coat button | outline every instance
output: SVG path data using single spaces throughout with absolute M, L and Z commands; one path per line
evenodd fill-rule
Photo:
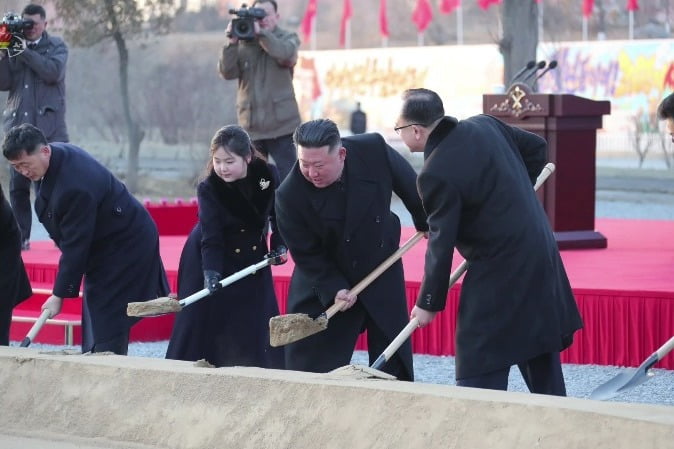
M 380 243 L 379 247 L 382 248 L 384 247 L 384 242 L 382 241 L 380 241 Z
M 375 221 L 376 223 L 380 223 L 381 221 L 380 216 L 376 216 Z
M 245 229 L 240 229 L 240 232 L 245 232 Z
M 235 251 L 235 253 L 240 253 L 241 250 L 238 248 L 236 248 Z
M 255 244 L 253 247 L 252 245 L 252 249 L 254 252 L 257 248 L 257 247 Z

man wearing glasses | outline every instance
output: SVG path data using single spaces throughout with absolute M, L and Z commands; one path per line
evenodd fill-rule
M 459 121 L 452 117 L 445 117 L 442 101 L 436 93 L 427 89 L 405 90 L 396 130 L 412 152 L 424 152 L 425 164 L 418 177 L 418 187 L 428 217 L 429 233 L 423 280 L 415 306 L 411 313 L 423 328 L 445 307 L 454 248 L 468 261 L 468 270 L 462 284 L 456 334 L 456 378 L 458 386 L 506 390 L 511 366 L 517 364 L 531 393 L 566 395 L 559 353 L 571 344 L 574 332 L 583 326 L 556 243 L 546 215 L 532 187 L 546 162 L 547 142 L 537 135 L 508 125 L 489 115 L 480 115 Z

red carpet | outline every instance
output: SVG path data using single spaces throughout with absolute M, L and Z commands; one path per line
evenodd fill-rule
M 585 323 L 585 329 L 576 334 L 575 343 L 562 355 L 565 363 L 637 366 L 674 334 L 674 221 L 598 219 L 595 227 L 608 238 L 608 249 L 563 251 L 562 256 Z M 450 355 L 454 353 L 455 314 L 460 286 L 460 281 L 450 292 L 447 310 L 438 316 L 432 325 L 425 329 L 416 331 L 412 338 L 415 353 Z M 59 253 L 51 242 L 33 242 L 31 250 L 23 253 L 30 277 L 36 286 L 48 287 L 54 279 Z M 425 241 L 423 240 L 403 257 L 407 282 L 408 300 L 411 308 L 416 297 L 422 276 Z M 132 341 L 148 341 L 169 338 L 173 316 L 145 319 L 133 328 Z M 171 287 L 175 292 L 178 261 L 186 236 L 162 236 L 161 251 Z M 286 292 L 293 265 L 291 260 L 285 265 L 273 268 L 281 313 L 285 313 Z M 29 328 L 15 323 L 12 330 L 12 340 L 21 340 Z M 39 307 L 44 296 L 18 306 L 15 314 L 20 314 L 22 309 Z M 671 354 L 656 366 L 674 370 L 674 355 Z M 414 229 L 408 228 L 403 230 L 403 242 L 414 233 Z M 457 254 L 454 263 L 455 268 L 462 260 Z M 357 348 L 364 349 L 364 341 L 362 337 Z M 78 302 L 71 310 L 80 307 Z M 35 341 L 40 341 L 41 333 Z

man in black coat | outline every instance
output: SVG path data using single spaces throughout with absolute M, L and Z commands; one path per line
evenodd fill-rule
M 546 141 L 539 136 L 508 125 L 490 116 L 480 115 L 461 121 L 445 116 L 442 101 L 435 92 L 425 89 L 410 89 L 403 94 L 403 103 L 396 130 L 411 151 L 424 152 L 425 163 L 417 183 L 428 216 L 429 238 L 425 261 L 424 279 L 411 315 L 418 318 L 421 326 L 427 325 L 445 306 L 454 248 L 468 261 L 468 270 L 462 285 L 456 335 L 456 385 L 505 390 L 511 365 L 518 365 L 530 390 L 535 393 L 566 395 L 559 353 L 571 344 L 573 333 L 583 326 L 556 243 L 544 211 L 532 187 L 546 160 Z
M 109 171 L 81 148 L 65 143 L 48 143 L 42 131 L 30 124 L 23 124 L 11 129 L 7 134 L 3 143 L 3 154 L 13 168 L 38 184 L 35 205 L 36 215 L 61 251 L 58 272 L 52 294 L 42 306 L 54 316 L 60 312 L 63 298 L 76 298 L 84 275 L 84 314 L 89 313 L 91 320 L 91 336 L 83 337 L 82 352 L 100 352 L 109 351 L 119 354 L 127 354 L 130 327 L 138 320 L 127 317 L 125 308 L 129 302 L 147 300 L 168 294 L 168 285 L 159 253 L 159 241 L 156 226 L 148 212 Z
M 375 280 L 358 296 L 350 294 L 350 289 L 399 248 L 400 238 L 400 220 L 390 209 L 392 193 L 396 192 L 410 212 L 417 230 L 427 230 L 423 208 L 415 186 L 416 174 L 410 164 L 377 134 L 367 134 L 341 139 L 336 124 L 326 118 L 307 122 L 298 127 L 293 135 L 299 160 L 277 191 L 276 206 L 277 225 L 295 263 L 289 291 L 287 307 L 289 313 L 303 313 L 316 317 L 334 303 L 343 303 L 342 311 L 331 318 L 327 329 L 286 347 L 286 368 L 300 371 L 325 372 L 350 363 L 357 337 L 364 330 L 368 330 L 368 349 L 371 364 L 409 321 L 402 264 L 399 260 Z M 408 340 L 383 369 L 400 379 L 413 380 L 412 351 Z
M 13 307 L 32 295 L 32 290 L 21 256 L 21 234 L 12 210 L 4 195 L 2 188 L 0 186 L 0 262 L 2 266 L 0 273 L 0 345 L 8 346 L 9 342 L 9 336 Z

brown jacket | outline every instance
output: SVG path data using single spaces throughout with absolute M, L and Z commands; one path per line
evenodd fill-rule
M 292 134 L 301 121 L 292 82 L 292 68 L 296 63 L 300 42 L 296 33 L 276 27 L 273 31 L 262 30 L 257 39 L 250 41 L 239 41 L 235 44 L 228 44 L 223 47 L 218 66 L 221 75 L 227 80 L 238 79 L 237 106 L 238 123 L 247 131 L 253 140 L 267 139 Z

